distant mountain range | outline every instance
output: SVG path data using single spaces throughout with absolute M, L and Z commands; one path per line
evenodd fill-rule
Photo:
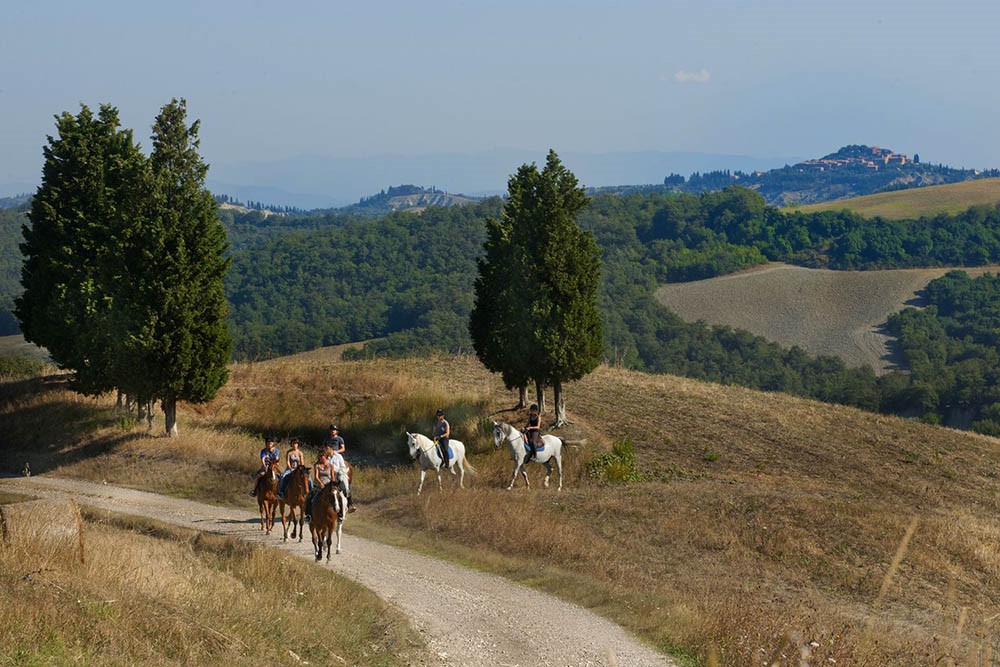
M 340 209 L 367 215 L 431 206 L 463 204 L 487 196 L 504 194 L 508 178 L 521 164 L 544 161 L 545 155 L 528 151 L 500 149 L 475 153 L 353 158 L 306 156 L 256 163 L 213 165 L 208 185 L 213 192 L 233 202 L 256 202 L 255 208 L 280 211 Z M 672 190 L 696 193 L 738 184 L 758 191 L 772 205 L 807 204 L 901 189 L 956 182 L 1000 174 L 1000 170 L 968 170 L 923 163 L 919 159 L 884 148 L 861 145 L 850 145 L 817 159 L 771 158 L 704 153 L 659 151 L 562 154 L 561 159 L 591 193 Z M 25 196 L 0 197 L 0 208 L 15 208 L 24 204 Z M 0 185 L 0 195 L 32 192 L 24 184 Z M 412 183 L 420 186 L 400 185 L 384 190 L 389 183 Z
M 547 151 L 497 149 L 465 154 L 452 153 L 408 156 L 385 156 L 354 158 L 303 156 L 259 163 L 213 164 L 209 174 L 209 188 L 215 193 L 225 193 L 239 200 L 251 200 L 307 209 L 341 207 L 357 203 L 364 197 L 380 191 L 390 184 L 411 183 L 447 193 L 478 197 L 505 193 L 510 176 L 524 163 L 544 163 Z M 686 152 L 643 151 L 599 153 L 559 152 L 563 162 L 587 187 L 629 184 L 658 184 L 671 172 L 688 174 L 707 170 L 766 170 L 797 162 L 802 158 L 745 156 Z

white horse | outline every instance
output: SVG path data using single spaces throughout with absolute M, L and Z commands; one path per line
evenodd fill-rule
M 527 451 L 524 435 L 520 430 L 506 423 L 500 422 L 494 422 L 494 446 L 497 450 L 505 440 L 508 444 L 512 460 L 515 464 L 511 481 L 507 490 L 512 489 L 520 472 L 526 484 L 530 488 L 525 466 Z M 552 470 L 552 461 L 555 461 L 559 475 L 558 491 L 562 489 L 562 473 L 561 451 L 565 442 L 562 438 L 546 434 L 541 437 L 542 443 L 535 454 L 534 461 L 546 465 L 546 475 L 544 481 L 544 487 L 548 488 Z
M 435 444 L 430 438 L 418 433 L 407 433 L 408 445 L 410 457 L 414 459 L 419 459 L 420 467 L 420 483 L 416 494 L 420 494 L 424 483 L 426 472 L 432 470 L 436 471 L 439 484 L 439 489 L 443 489 L 441 480 L 440 467 L 442 461 Z M 449 460 L 448 470 L 454 475 L 456 465 L 459 471 L 459 486 L 464 489 L 465 468 L 468 468 L 471 474 L 477 474 L 476 470 L 467 460 L 465 456 L 465 447 L 463 443 L 453 438 L 448 440 L 452 454 Z

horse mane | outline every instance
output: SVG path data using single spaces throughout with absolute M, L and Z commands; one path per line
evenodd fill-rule
M 422 441 L 426 441 L 426 443 L 432 443 L 432 440 L 426 436 L 420 433 L 411 433 L 410 435 L 414 436 L 415 439 L 418 444 L 422 442 Z

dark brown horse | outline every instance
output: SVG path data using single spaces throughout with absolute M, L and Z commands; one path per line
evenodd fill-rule
M 279 499 L 279 513 L 283 527 L 283 540 L 287 541 L 289 536 L 288 523 L 286 523 L 286 506 L 288 510 L 287 514 L 291 525 L 291 536 L 293 540 L 298 536 L 300 543 L 303 538 L 303 529 L 306 500 L 308 493 L 308 478 L 309 468 L 300 464 L 289 475 L 283 498 Z M 296 510 L 299 511 L 296 519 Z
M 256 491 L 261 521 L 261 529 L 269 536 L 274 524 L 274 515 L 278 502 L 277 498 L 279 478 L 279 464 L 276 459 L 269 466 L 262 477 L 258 479 Z
M 316 493 L 312 506 L 310 526 L 311 535 L 317 562 L 322 559 L 324 541 L 326 548 L 326 560 L 329 561 L 333 533 L 336 533 L 336 554 L 341 552 L 342 525 L 347 512 L 346 499 L 336 482 L 331 482 Z

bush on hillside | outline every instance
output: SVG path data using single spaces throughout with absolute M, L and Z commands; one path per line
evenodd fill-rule
M 627 437 L 614 443 L 611 452 L 592 458 L 587 465 L 588 473 L 591 478 L 613 484 L 642 481 L 643 477 L 638 469 L 633 442 Z
M 0 380 L 6 381 L 24 379 L 40 375 L 45 369 L 47 365 L 45 362 L 30 356 L 24 355 L 6 355 L 0 357 Z

